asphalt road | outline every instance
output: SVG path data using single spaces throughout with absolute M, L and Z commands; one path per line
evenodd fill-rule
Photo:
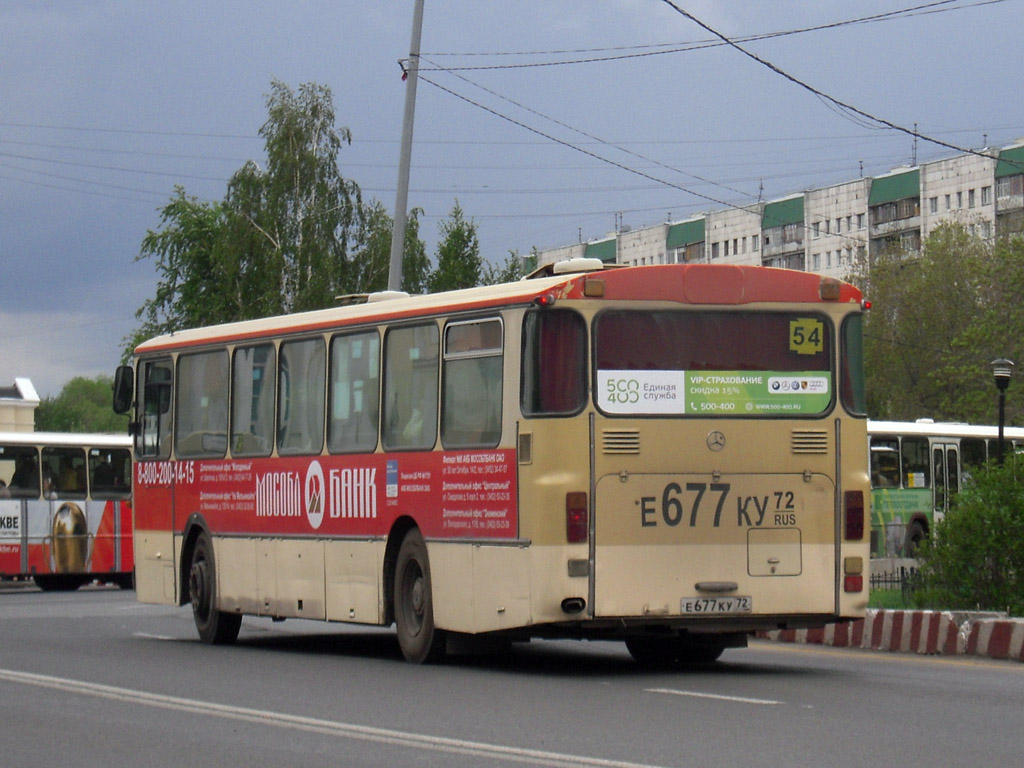
M 74 765 L 78 767 L 231 765 L 262 766 L 709 766 L 923 766 L 1024 765 L 1024 664 L 974 659 L 941 658 L 756 642 L 748 649 L 727 651 L 720 662 L 706 669 L 669 673 L 638 669 L 621 644 L 539 640 L 497 655 L 458 656 L 439 666 L 414 666 L 403 662 L 392 630 L 246 618 L 237 645 L 211 648 L 197 642 L 189 610 L 136 604 L 133 592 L 91 587 L 72 593 L 43 593 L 30 588 L 0 589 L 0 766 Z

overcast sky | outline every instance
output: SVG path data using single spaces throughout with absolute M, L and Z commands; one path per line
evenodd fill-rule
M 424 209 L 421 231 L 434 257 L 438 226 L 457 200 L 478 228 L 483 254 L 489 259 L 603 237 L 621 223 L 638 227 L 889 171 L 894 167 L 957 154 L 952 150 L 843 111 L 805 85 L 874 117 L 959 147 L 1003 146 L 1024 135 L 1024 102 L 1020 97 L 1024 0 L 875 1 L 765 0 L 631 0 L 425 0 L 409 204 Z M 354 142 L 340 156 L 343 173 L 393 212 L 404 95 L 398 60 L 408 56 L 414 0 L 199 1 L 0 0 L 0 386 L 28 376 L 42 397 L 57 395 L 68 379 L 114 372 L 127 336 L 139 325 L 134 312 L 154 293 L 157 277 L 152 261 L 136 261 L 141 241 L 178 185 L 201 200 L 222 200 L 230 175 L 249 160 L 264 162 L 258 131 L 266 118 L 265 98 L 275 78 L 295 89 L 311 81 L 331 87 L 339 125 L 350 128 Z M 727 45 L 680 10 L 736 42 L 764 64 Z

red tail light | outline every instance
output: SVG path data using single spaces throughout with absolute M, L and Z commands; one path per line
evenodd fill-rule
M 588 541 L 589 523 L 587 496 L 586 492 L 568 492 L 566 496 L 566 534 L 568 543 L 581 543 Z
M 847 491 L 844 496 L 845 540 L 864 540 L 864 516 L 865 508 L 863 491 Z
M 857 593 L 863 591 L 863 575 L 846 575 L 844 578 L 844 591 L 847 593 Z

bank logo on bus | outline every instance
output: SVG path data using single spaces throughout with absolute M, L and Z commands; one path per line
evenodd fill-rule
M 312 530 L 319 530 L 326 516 L 330 519 L 377 518 L 376 467 L 349 467 L 329 470 L 326 475 L 319 461 L 314 460 L 307 466 L 304 479 L 299 471 L 275 471 L 256 475 L 256 517 L 299 517 L 305 515 Z

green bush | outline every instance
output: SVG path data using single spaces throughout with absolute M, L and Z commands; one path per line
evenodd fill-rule
M 1005 610 L 1016 616 L 1024 616 L 1024 457 L 1009 453 L 1003 467 L 991 463 L 986 469 L 977 471 L 956 497 L 946 518 L 936 526 L 932 539 L 923 546 L 919 553 L 918 589 L 916 599 L 922 607 L 956 610 Z

